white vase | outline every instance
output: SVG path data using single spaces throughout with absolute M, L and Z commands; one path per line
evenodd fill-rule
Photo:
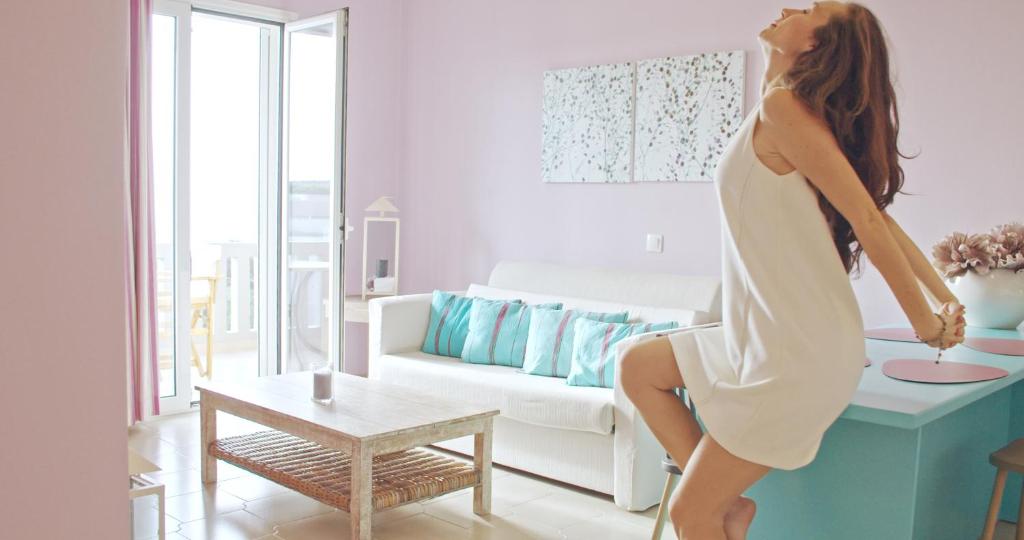
M 1018 272 L 1007 269 L 994 269 L 983 276 L 972 271 L 950 281 L 950 289 L 960 302 L 966 307 L 965 320 L 969 326 L 1000 329 L 1014 329 L 1024 321 L 1024 271 Z

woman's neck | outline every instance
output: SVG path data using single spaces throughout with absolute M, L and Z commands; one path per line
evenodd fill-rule
M 783 55 L 778 51 L 766 46 L 764 49 L 764 55 L 766 63 L 766 67 L 761 84 L 761 99 L 771 89 L 776 87 L 783 86 L 783 77 L 793 64 L 793 59 Z

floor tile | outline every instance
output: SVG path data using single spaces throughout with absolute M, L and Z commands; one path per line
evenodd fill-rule
M 187 522 L 244 509 L 245 501 L 223 490 L 214 488 L 172 497 L 166 498 L 166 513 L 181 522 Z
M 273 534 L 273 529 L 272 525 L 254 515 L 242 510 L 214 516 L 204 519 L 181 524 L 178 532 L 190 540 L 251 540 Z
M 326 513 L 335 512 L 334 508 L 323 504 L 313 499 L 293 491 L 287 492 L 247 502 L 244 509 L 272 524 L 281 524 Z
M 347 539 L 350 530 L 351 524 L 347 513 L 336 511 L 331 513 L 323 514 L 279 525 L 276 534 L 284 540 L 332 540 Z
M 511 507 L 512 513 L 530 521 L 560 529 L 603 515 L 610 503 L 604 502 L 596 497 L 588 497 L 566 490 Z
M 424 513 L 464 528 L 470 528 L 476 523 L 486 524 L 489 517 L 476 515 L 473 511 L 473 498 L 471 490 L 466 490 L 465 495 L 447 498 L 430 504 L 423 505 Z M 498 516 L 510 514 L 512 506 L 504 506 L 499 509 L 494 509 L 493 499 L 491 516 Z
M 372 522 L 374 526 L 382 525 L 390 522 L 415 516 L 424 513 L 424 506 L 417 502 L 407 504 L 380 512 L 376 512 L 372 514 Z M 348 514 L 343 512 L 344 516 Z
M 647 528 L 621 520 L 617 520 L 606 515 L 578 523 L 560 530 L 568 540 L 617 540 L 635 538 L 649 538 L 653 531 L 653 520 Z M 665 538 L 675 538 L 673 536 Z
M 168 472 L 162 471 L 151 473 L 151 475 L 155 480 L 164 484 L 165 488 L 165 497 L 172 497 L 189 493 L 197 492 L 203 489 L 200 472 L 198 469 L 186 469 L 181 471 Z
M 172 532 L 165 535 L 165 540 L 188 540 L 187 538 L 176 532 Z M 144 537 L 146 538 L 135 537 L 134 536 L 135 540 L 159 540 L 158 536 L 154 536 L 150 537 Z
M 512 514 L 505 516 L 492 516 L 483 520 L 474 522 L 468 530 L 470 540 L 515 540 L 524 539 L 561 540 L 566 538 L 560 531 L 553 527 L 535 522 L 518 515 Z
M 221 482 L 252 474 L 252 473 L 223 461 L 217 459 L 217 478 L 219 482 Z
M 165 473 L 176 472 L 192 469 L 198 470 L 201 465 L 198 456 L 191 456 L 183 454 L 177 451 L 171 452 L 163 452 L 147 457 Z
M 372 527 L 373 537 L 377 540 L 461 540 L 469 538 L 468 530 L 425 514 L 420 514 L 406 519 L 402 519 Z
M 176 453 L 178 449 L 176 445 L 162 439 L 156 435 L 146 435 L 129 439 L 128 445 L 130 449 L 134 450 L 147 459 L 153 459 L 154 457 L 164 453 Z
M 218 487 L 244 500 L 249 501 L 289 492 L 292 491 L 287 488 L 258 476 L 251 474 L 246 474 L 236 478 L 220 482 L 218 482 Z

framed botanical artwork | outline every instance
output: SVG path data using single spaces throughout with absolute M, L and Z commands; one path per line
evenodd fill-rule
M 723 151 L 742 120 L 744 77 L 744 51 L 729 51 L 645 60 L 638 62 L 547 71 L 544 78 L 542 177 L 545 182 L 674 182 L 711 181 Z
M 634 106 L 633 88 L 634 68 L 632 63 L 626 63 L 548 71 L 544 75 L 543 152 L 543 177 L 545 182 L 628 182 L 631 178 L 631 161 Z
M 636 96 L 635 167 L 633 181 L 644 182 L 711 181 L 723 151 L 742 120 L 744 57 L 742 50 L 648 60 L 637 62 Z

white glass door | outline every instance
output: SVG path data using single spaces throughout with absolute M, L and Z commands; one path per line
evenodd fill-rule
M 200 381 L 242 381 L 277 371 L 279 266 L 280 254 L 279 184 L 282 24 L 196 9 L 181 1 L 157 0 L 152 21 L 152 109 L 155 227 L 157 268 L 159 384 L 162 413 L 186 410 L 196 398 L 192 386 Z
M 179 2 L 157 2 L 151 21 L 151 65 L 152 145 L 155 253 L 157 278 L 158 374 L 158 388 L 162 412 L 180 411 L 189 407 L 192 393 L 189 365 L 189 326 L 187 318 L 189 313 L 188 202 L 189 66 L 189 5 Z
M 307 371 L 315 362 L 327 362 L 337 369 L 342 369 L 343 332 L 342 309 L 343 305 L 344 107 L 346 12 L 339 11 L 285 24 L 283 168 L 281 198 L 282 204 L 281 312 L 280 372 Z
M 193 9 L 191 17 L 190 107 L 191 117 L 189 227 L 191 267 L 191 373 L 194 380 L 241 382 L 267 373 L 268 357 L 276 357 L 276 348 L 261 346 L 265 343 L 266 283 L 273 280 L 262 260 L 276 260 L 276 220 L 263 219 L 270 214 L 276 217 L 276 188 L 277 184 L 279 73 L 281 26 L 229 15 Z M 268 328 L 276 334 L 276 325 Z

